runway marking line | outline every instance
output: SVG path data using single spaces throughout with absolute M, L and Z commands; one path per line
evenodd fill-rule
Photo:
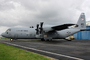
M 3 43 L 10 44 L 11 45 L 20 47 L 33 50 L 36 51 L 37 51 L 50 54 L 56 55 L 68 58 L 79 60 L 85 60 L 80 58 L 69 56 L 61 54 L 59 54 L 51 52 L 41 50 L 33 48 L 31 48 L 19 45 L 6 42 Z

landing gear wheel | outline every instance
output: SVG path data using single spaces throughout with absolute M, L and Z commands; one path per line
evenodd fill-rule
M 41 41 L 46 41 L 43 39 L 41 39 Z
M 48 40 L 51 41 L 52 41 L 52 39 Z
M 10 39 L 11 43 L 13 40 L 14 39 Z
M 45 41 L 52 41 L 52 39 L 48 39 Z

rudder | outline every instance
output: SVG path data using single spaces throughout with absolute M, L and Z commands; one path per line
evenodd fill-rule
M 83 13 L 82 12 L 77 23 L 79 29 L 86 29 L 86 23 L 85 14 Z

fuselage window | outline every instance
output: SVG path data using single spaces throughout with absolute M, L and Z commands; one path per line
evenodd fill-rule
M 24 32 L 28 32 L 28 30 L 24 30 Z

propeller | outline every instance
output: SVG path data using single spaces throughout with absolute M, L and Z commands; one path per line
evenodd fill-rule
M 36 31 L 37 36 L 39 33 L 39 25 L 38 23 L 36 27 L 38 28 L 35 29 Z
M 43 22 L 40 23 L 40 28 L 39 28 L 39 24 L 36 25 L 36 29 L 35 29 L 36 30 L 36 34 L 38 35 L 39 33 L 42 34 L 42 31 L 43 31 Z M 40 30 L 39 30 L 40 29 Z
M 40 29 L 39 27 L 40 31 L 40 35 L 42 33 L 43 29 L 43 22 L 40 23 Z

